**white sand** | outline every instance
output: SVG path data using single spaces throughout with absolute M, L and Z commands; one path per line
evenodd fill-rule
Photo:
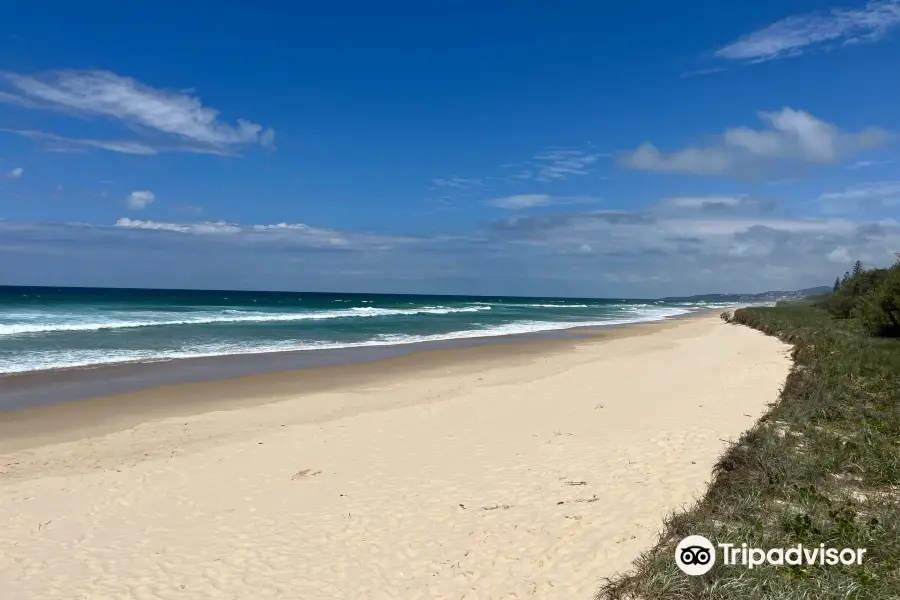
M 729 440 L 748 428 L 776 398 L 790 365 L 784 344 L 751 330 L 706 317 L 660 328 L 654 334 L 580 343 L 573 349 L 526 362 L 511 352 L 510 359 L 478 371 L 449 369 L 441 375 L 412 372 L 364 389 L 353 385 L 254 407 L 144 423 L 126 431 L 0 455 L 0 598 L 5 600 L 54 599 L 364 599 L 375 598 L 492 599 L 496 598 L 591 599 L 602 577 L 629 568 L 634 557 L 654 542 L 665 513 L 702 495 L 712 466 Z M 326 404 L 336 418 L 318 418 Z

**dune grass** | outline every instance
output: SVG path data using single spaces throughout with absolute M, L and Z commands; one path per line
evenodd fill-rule
M 717 461 L 708 493 L 694 507 L 668 517 L 657 545 L 639 557 L 632 572 L 607 579 L 596 596 L 596 600 L 782 599 L 900 599 L 900 340 L 870 337 L 856 320 L 836 319 L 811 303 L 792 303 L 769 308 L 747 308 L 722 317 L 738 326 L 748 326 L 793 344 L 794 365 L 777 403 Z M 868 549 L 861 566 L 764 566 L 751 569 L 718 563 L 705 576 L 689 577 L 676 568 L 673 551 L 679 540 L 690 534 L 703 535 L 713 542 L 746 543 L 751 547 L 770 548 L 804 545 Z

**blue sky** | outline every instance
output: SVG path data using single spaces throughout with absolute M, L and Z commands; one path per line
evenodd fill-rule
M 889 264 L 900 247 L 899 104 L 900 0 L 838 4 L 804 1 L 740 3 L 659 1 L 613 6 L 597 2 L 349 2 L 257 3 L 212 11 L 208 2 L 10 3 L 0 24 L 0 284 L 129 286 L 597 296 L 639 296 L 793 288 L 827 283 L 859 257 L 868 264 Z

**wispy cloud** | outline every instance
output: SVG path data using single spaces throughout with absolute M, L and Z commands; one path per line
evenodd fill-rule
M 690 71 L 684 73 L 679 77 L 684 78 L 688 78 L 701 76 L 714 74 L 722 72 L 727 71 L 727 69 L 723 67 L 717 67 L 713 68 L 709 68 L 701 69 Z
M 122 218 L 117 220 L 114 226 L 123 228 L 153 230 L 195 234 L 229 234 L 242 232 L 242 228 L 236 225 L 230 224 L 223 221 L 215 222 L 174 223 L 166 222 L 160 222 L 148 220 L 138 220 L 127 218 Z
M 502 197 L 489 200 L 485 203 L 498 208 L 511 209 L 519 209 L 550 205 L 553 200 L 551 196 L 544 194 L 522 194 Z
M 670 206 L 676 208 L 701 209 L 712 207 L 719 207 L 732 208 L 738 206 L 742 203 L 743 198 L 739 196 L 683 196 L 681 197 L 673 197 L 665 199 L 663 202 L 666 206 Z
M 385 250 L 399 244 L 417 243 L 423 240 L 412 236 L 392 236 L 340 231 L 313 227 L 300 223 L 288 223 L 245 225 L 220 221 L 170 222 L 121 218 L 115 224 L 115 228 L 162 231 L 197 236 L 227 236 L 243 242 L 296 245 L 320 248 Z
M 534 177 L 539 181 L 562 180 L 574 175 L 587 175 L 592 165 L 605 155 L 601 153 L 589 153 L 582 150 L 569 148 L 553 148 L 538 153 L 533 158 L 531 163 L 534 171 Z
M 591 151 L 575 148 L 551 147 L 536 153 L 530 158 L 524 161 L 503 164 L 498 167 L 508 173 L 501 175 L 490 175 L 474 178 L 457 177 L 437 178 L 431 180 L 432 185 L 449 189 L 461 196 L 470 195 L 477 192 L 488 192 L 503 184 L 517 184 L 538 182 L 543 183 L 562 181 L 571 177 L 588 175 L 596 162 L 601 158 L 610 156 L 610 154 Z M 529 195 L 519 195 L 525 197 Z
M 35 130 L 21 130 L 0 128 L 1 132 L 11 133 L 32 139 L 41 140 L 47 143 L 47 149 L 51 151 L 76 151 L 85 147 L 93 147 L 126 154 L 149 155 L 157 154 L 158 150 L 151 146 L 139 142 L 127 140 L 109 140 L 70 138 Z
M 892 158 L 887 160 L 881 160 L 877 161 L 873 160 L 862 160 L 846 166 L 845 168 L 849 170 L 857 170 L 866 168 L 886 165 L 895 162 Z
M 775 267 L 791 282 L 829 277 L 834 269 L 829 254 L 844 248 L 848 256 L 882 264 L 890 262 L 892 244 L 900 243 L 900 222 L 863 223 L 831 218 L 792 218 L 773 214 L 759 215 L 741 214 L 741 202 L 725 202 L 712 212 L 703 207 L 702 201 L 682 202 L 683 212 L 672 212 L 671 201 L 639 211 L 600 211 L 508 218 L 493 223 L 494 236 L 515 244 L 569 257 L 582 254 L 585 246 L 601 261 L 603 273 L 636 274 L 645 279 L 668 272 L 690 273 L 689 278 L 713 278 L 706 288 L 735 289 L 732 282 L 740 280 L 742 289 L 760 289 L 745 279 L 749 272 L 766 281 L 765 288 L 777 285 L 766 267 Z
M 447 178 L 434 178 L 430 181 L 434 186 L 450 188 L 457 190 L 466 192 L 483 187 L 486 181 L 482 178 L 466 178 L 454 176 Z
M 659 209 L 692 210 L 710 213 L 715 212 L 730 212 L 734 214 L 745 212 L 764 213 L 773 211 L 775 207 L 775 199 L 751 196 L 743 195 L 718 195 L 669 197 L 662 200 L 659 205 Z
M 650 143 L 643 144 L 633 151 L 620 155 L 618 163 L 629 168 L 648 171 L 705 175 L 747 177 L 760 175 L 776 162 L 789 163 L 828 164 L 838 162 L 856 153 L 881 145 L 889 138 L 889 134 L 880 128 L 871 127 L 857 133 L 848 133 L 803 111 L 783 107 L 782 111 L 758 113 L 766 127 L 760 130 L 747 127 L 730 128 L 723 133 L 716 144 L 700 147 L 689 147 L 669 153 L 662 152 Z
M 547 194 L 518 194 L 486 200 L 485 204 L 498 208 L 513 210 L 518 210 L 544 206 L 556 205 L 579 204 L 586 204 L 596 202 L 596 198 L 576 196 L 555 196 Z
M 22 177 L 24 170 L 22 167 L 18 167 L 11 170 L 4 174 L 5 177 L 9 179 L 18 179 Z
M 692 293 L 785 289 L 827 284 L 851 257 L 872 265 L 889 264 L 900 243 L 900 223 L 895 219 L 857 221 L 841 218 L 800 218 L 776 211 L 760 211 L 763 201 L 743 196 L 678 196 L 638 210 L 600 210 L 511 215 L 450 236 L 404 236 L 322 228 L 296 223 L 249 225 L 219 221 L 174 222 L 121 218 L 113 227 L 81 224 L 27 223 L 0 220 L 0 238 L 10 250 L 0 249 L 0 280 L 24 284 L 97 285 L 114 277 L 123 285 L 146 287 L 157 285 L 218 288 L 465 293 L 539 295 L 547 294 L 646 297 Z
M 900 23 L 900 0 L 872 0 L 859 9 L 837 8 L 790 16 L 739 38 L 716 51 L 715 56 L 721 59 L 752 62 L 761 62 L 800 55 L 810 50 L 838 45 L 878 41 Z
M 174 206 L 175 210 L 185 213 L 198 214 L 203 213 L 203 208 L 201 205 L 191 204 L 182 204 Z
M 142 210 L 154 202 L 156 198 L 154 193 L 148 190 L 132 191 L 126 199 L 126 203 L 129 209 L 134 210 Z
M 0 92 L 0 102 L 12 103 L 28 108 L 54 110 L 77 115 L 102 117 L 112 119 L 134 130 L 150 132 L 175 141 L 160 145 L 148 142 L 133 142 L 71 139 L 40 132 L 13 131 L 31 137 L 55 138 L 72 146 L 88 146 L 135 154 L 153 154 L 157 152 L 177 150 L 219 154 L 233 154 L 238 148 L 253 145 L 273 147 L 275 130 L 244 119 L 239 119 L 233 124 L 223 122 L 215 109 L 203 106 L 199 98 L 183 93 L 154 88 L 131 78 L 100 70 L 64 70 L 31 75 L 0 73 L 0 80 L 10 91 Z
M 900 205 L 900 180 L 862 183 L 850 186 L 840 191 L 821 194 L 817 199 L 818 202 L 823 203 L 830 212 L 851 212 L 855 210 L 877 210 L 889 206 Z

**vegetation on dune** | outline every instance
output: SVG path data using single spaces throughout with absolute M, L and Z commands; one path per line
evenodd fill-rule
M 892 337 L 900 337 L 900 254 L 897 263 L 889 269 L 864 269 L 862 263 L 857 261 L 852 271 L 835 281 L 833 292 L 817 301 L 819 305 L 837 318 L 857 318 L 869 333 L 877 336 Z
M 725 320 L 759 330 L 793 344 L 794 365 L 777 403 L 718 460 L 708 492 L 696 506 L 669 516 L 657 545 L 638 558 L 633 572 L 608 579 L 596 596 L 597 600 L 829 599 L 873 599 L 900 598 L 900 338 L 900 261 L 889 269 L 864 270 L 860 263 L 839 282 L 831 295 L 811 301 L 739 310 Z M 702 535 L 713 541 L 766 549 L 793 546 L 847 548 L 867 548 L 862 565 L 765 565 L 749 570 L 742 566 L 716 564 L 708 574 L 694 577 L 683 574 L 674 563 L 675 547 L 686 535 Z

